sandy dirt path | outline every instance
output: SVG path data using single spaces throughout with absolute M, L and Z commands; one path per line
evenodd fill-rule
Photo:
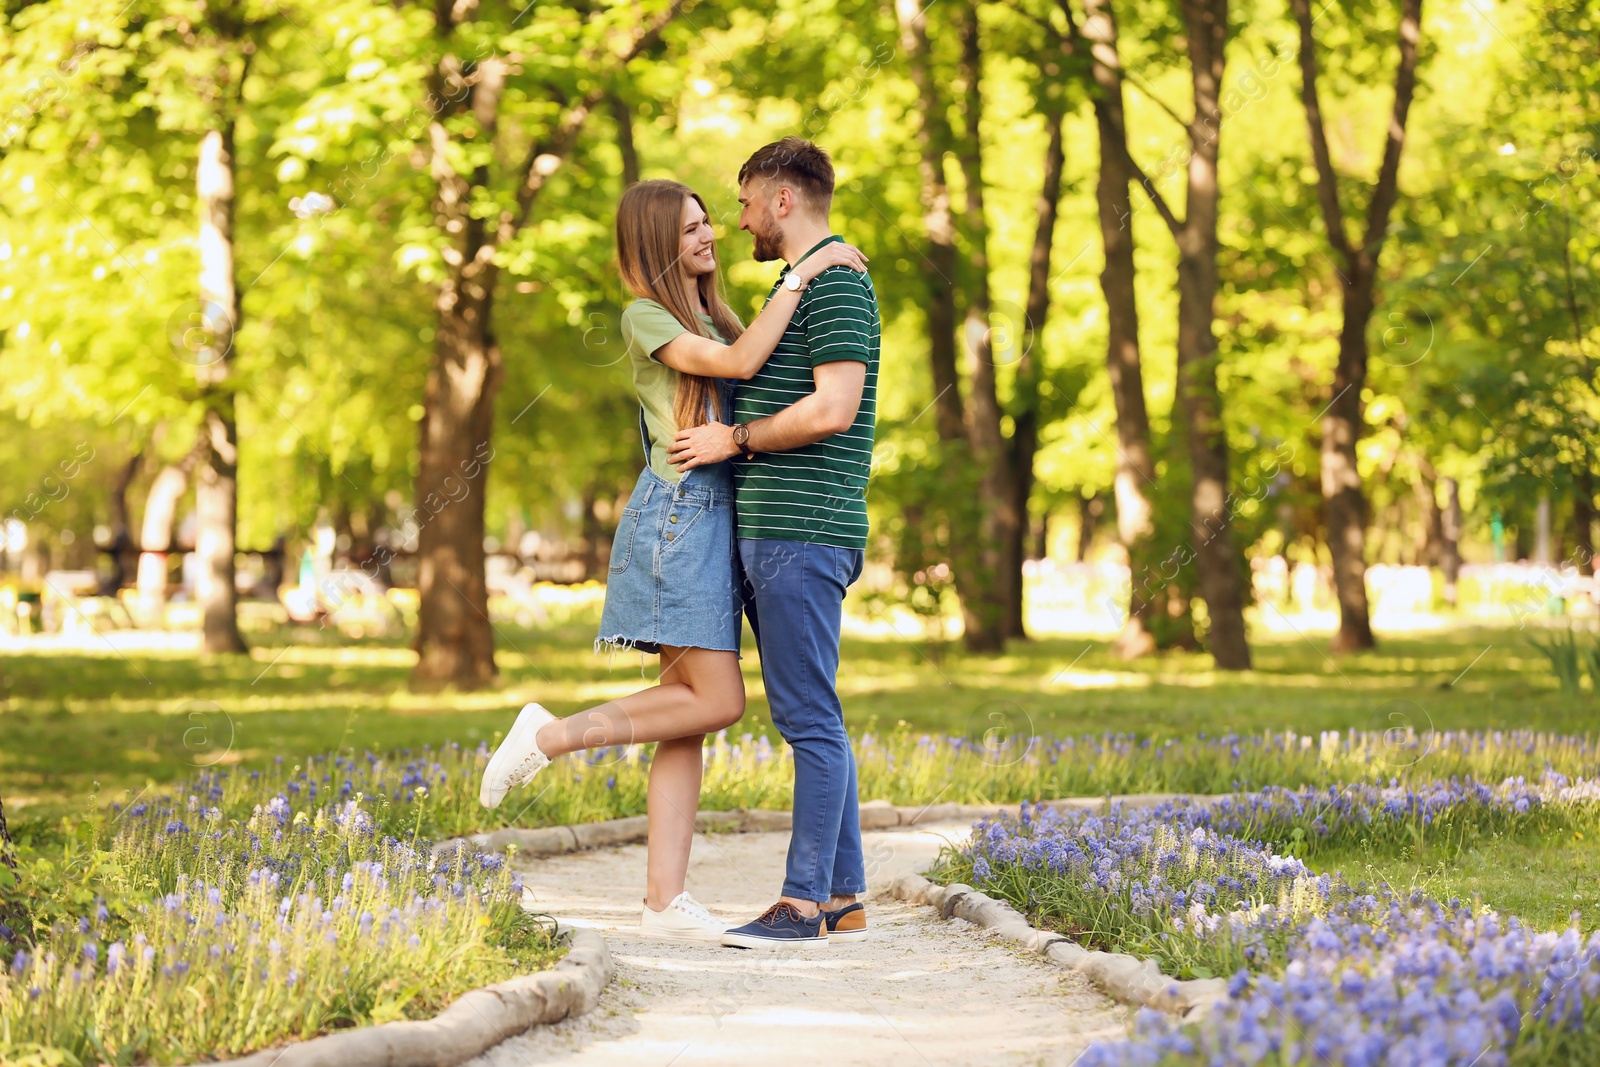
M 571 923 L 603 931 L 619 971 L 594 1012 L 511 1039 L 471 1062 L 470 1067 L 509 1067 L 568 1062 L 585 1067 L 686 1067 L 690 1065 L 1071 1064 L 1091 1040 L 1123 1034 L 1126 1013 L 1080 977 L 1001 945 L 962 920 L 941 921 L 931 909 L 870 896 L 867 910 L 874 934 L 867 942 L 801 954 L 754 952 L 644 939 L 636 932 L 644 881 L 644 846 L 629 846 L 526 861 L 523 866 L 538 908 Z M 730 924 L 747 921 L 771 903 L 782 880 L 787 833 L 697 836 L 688 879 L 690 892 Z M 927 868 L 942 842 L 964 836 L 968 823 L 865 834 L 870 885 L 880 890 L 901 874 Z

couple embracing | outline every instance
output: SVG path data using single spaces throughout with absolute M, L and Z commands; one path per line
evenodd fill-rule
M 836 688 L 842 606 L 847 587 L 860 575 L 868 526 L 864 499 L 873 443 L 881 323 L 864 256 L 828 228 L 835 173 L 824 149 L 792 136 L 758 150 L 739 170 L 740 228 L 752 233 L 756 261 L 783 260 L 784 269 L 758 316 L 744 327 L 724 302 L 712 228 L 702 198 L 676 181 L 645 181 L 628 188 L 619 205 L 615 232 L 621 277 L 638 298 L 624 312 L 621 331 L 636 386 L 646 463 L 616 530 L 598 644 L 660 654 L 659 685 L 561 719 L 536 704 L 526 705 L 486 768 L 480 799 L 490 809 L 562 754 L 615 744 L 656 743 L 649 778 L 647 888 L 640 929 L 650 935 L 750 948 L 807 947 L 867 937 L 855 762 Z M 742 613 L 755 633 L 773 723 L 793 750 L 795 776 L 792 836 L 780 899 L 758 918 L 731 930 L 684 890 L 701 780 L 703 736 L 737 723 L 746 707 L 739 658 Z

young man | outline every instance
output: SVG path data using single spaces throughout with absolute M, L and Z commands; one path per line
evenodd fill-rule
M 880 333 L 876 295 L 867 273 L 832 267 L 811 280 L 782 340 L 759 374 L 736 388 L 733 426 L 709 424 L 678 434 L 673 460 L 686 466 L 735 457 L 738 558 L 742 565 L 744 608 L 758 642 L 763 677 L 774 723 L 793 749 L 796 771 L 792 836 L 782 897 L 758 919 L 724 934 L 723 945 L 748 948 L 805 947 L 866 938 L 865 910 L 856 898 L 866 890 L 858 810 L 856 770 L 836 688 L 843 597 L 861 572 L 868 525 L 864 498 L 872 455 Z M 791 268 L 817 249 L 841 238 L 831 233 L 827 219 L 835 180 L 828 153 L 804 139 L 789 137 L 758 150 L 739 171 L 741 228 L 752 233 L 757 261 L 783 260 L 786 268 L 775 286 L 801 287 Z

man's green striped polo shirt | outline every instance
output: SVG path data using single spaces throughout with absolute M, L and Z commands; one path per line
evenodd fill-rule
M 867 365 L 863 396 L 856 420 L 848 430 L 794 450 L 736 459 L 738 537 L 783 540 L 865 549 L 868 529 L 865 494 L 872 459 L 881 326 L 875 291 L 868 275 L 839 265 L 822 272 L 807 285 L 792 320 L 770 359 L 753 378 L 736 386 L 734 419 L 742 423 L 774 414 L 815 391 L 813 368 L 825 362 L 854 359 Z M 829 242 L 843 240 L 835 234 L 812 248 L 807 255 Z

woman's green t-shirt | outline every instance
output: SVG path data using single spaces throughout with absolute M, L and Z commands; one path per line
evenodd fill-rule
M 621 320 L 621 335 L 650 438 L 649 463 L 651 470 L 666 481 L 676 483 L 682 473 L 668 461 L 668 452 L 677 432 L 674 405 L 680 374 L 654 357 L 662 346 L 688 331 L 665 307 L 650 299 L 640 298 L 624 310 Z M 708 315 L 701 314 L 700 318 L 709 335 L 720 342 L 725 340 Z

